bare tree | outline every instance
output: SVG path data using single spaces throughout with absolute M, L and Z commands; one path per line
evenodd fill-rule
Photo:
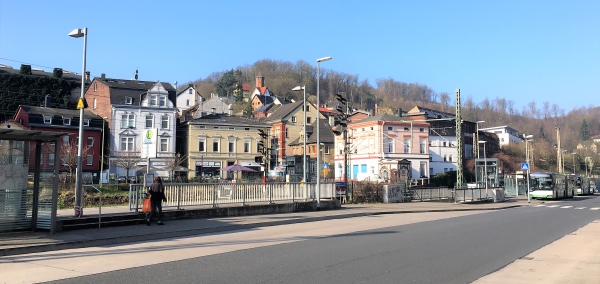
M 187 162 L 187 155 L 183 155 L 179 153 L 178 153 L 173 156 L 169 158 L 167 158 L 166 163 L 166 167 L 169 171 L 171 176 L 170 175 L 170 180 L 173 181 L 174 179 L 174 173 L 178 167 L 183 165 L 186 160 Z
M 144 160 L 141 157 L 141 152 L 137 149 L 133 151 L 113 151 L 113 156 L 115 160 L 116 165 L 126 170 L 126 181 L 130 180 L 129 179 L 129 171 L 140 162 Z
M 66 167 L 69 171 L 69 179 L 72 179 L 73 175 L 73 171 L 77 168 L 78 156 L 78 150 L 79 148 L 76 139 L 70 139 L 69 143 L 59 142 L 61 144 L 59 148 L 60 154 L 60 159 L 62 163 L 61 167 Z M 81 156 L 83 160 L 89 154 L 93 154 L 92 150 L 88 147 L 83 147 Z M 55 152 L 55 148 L 53 143 L 45 143 L 48 153 L 56 154 Z

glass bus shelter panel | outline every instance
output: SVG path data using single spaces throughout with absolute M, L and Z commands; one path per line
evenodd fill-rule
M 484 159 L 475 159 L 475 170 L 476 182 L 479 187 L 485 187 L 487 182 L 487 187 L 498 187 L 502 184 L 499 178 L 499 174 L 498 159 L 496 158 L 488 158 Z M 484 172 L 487 170 L 487 173 Z

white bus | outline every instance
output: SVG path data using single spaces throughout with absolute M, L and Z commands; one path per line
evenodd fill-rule
M 576 193 L 576 178 L 573 176 L 549 172 L 532 172 L 530 175 L 530 198 L 549 199 L 572 198 Z

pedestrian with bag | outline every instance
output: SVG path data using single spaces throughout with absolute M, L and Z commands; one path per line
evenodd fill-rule
M 157 176 L 154 180 L 148 191 L 148 193 L 150 196 L 152 210 L 147 219 L 146 223 L 149 227 L 153 216 L 156 216 L 158 220 L 158 225 L 165 225 L 162 221 L 162 202 L 167 200 L 164 194 L 164 188 L 161 177 Z

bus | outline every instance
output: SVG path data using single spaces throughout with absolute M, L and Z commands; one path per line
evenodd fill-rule
M 536 199 L 549 199 L 572 198 L 576 193 L 576 178 L 573 176 L 549 172 L 532 172 L 530 175 L 530 197 Z
M 577 193 L 577 195 L 588 195 L 590 192 L 589 181 L 590 180 L 586 178 L 582 178 L 581 176 L 575 176 L 576 182 L 575 180 L 575 185 Z

